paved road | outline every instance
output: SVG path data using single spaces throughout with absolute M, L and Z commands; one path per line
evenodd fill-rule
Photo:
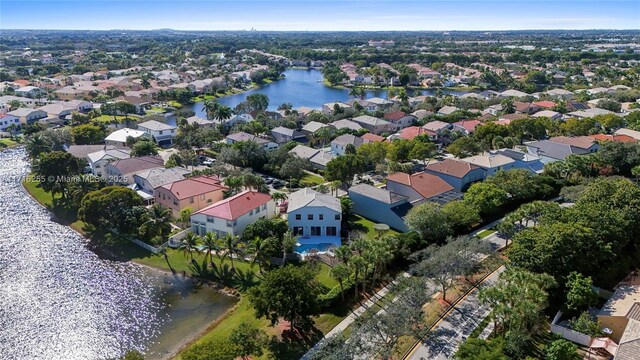
M 489 309 L 479 304 L 478 296 L 479 290 L 476 288 L 440 321 L 434 328 L 428 337 L 421 342 L 416 348 L 407 358 L 414 360 L 420 360 L 427 359 L 440 360 L 451 359 L 459 347 L 473 331 L 478 325 L 489 313 Z M 503 266 L 483 281 L 479 288 L 490 286 L 497 281 L 500 273 L 505 270 Z

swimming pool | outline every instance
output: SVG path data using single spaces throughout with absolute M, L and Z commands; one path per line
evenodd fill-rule
M 300 254 L 309 254 L 310 250 L 314 249 L 320 252 L 324 252 L 328 250 L 329 248 L 336 247 L 336 245 L 332 243 L 320 243 L 318 244 L 302 244 L 297 246 L 295 251 Z

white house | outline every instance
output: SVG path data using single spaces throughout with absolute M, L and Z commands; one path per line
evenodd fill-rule
M 150 120 L 137 125 L 138 130 L 142 131 L 152 136 L 154 140 L 157 144 L 161 146 L 166 145 L 171 145 L 173 137 L 177 136 L 177 127 L 168 124 L 153 120 Z
M 38 87 L 32 86 L 25 86 L 19 88 L 15 90 L 15 95 L 18 96 L 33 98 L 37 98 L 47 93 L 45 91 Z
M 15 127 L 19 127 L 20 125 L 20 119 L 16 116 L 8 114 L 1 114 L 0 117 L 0 130 L 5 130 L 10 127 L 10 126 L 15 125 Z
M 87 156 L 88 163 L 94 176 L 106 178 L 106 172 L 103 172 L 104 166 L 105 166 L 112 161 L 117 160 L 126 159 L 130 158 L 130 149 L 108 149 L 106 150 L 101 150 L 96 152 L 90 153 Z
M 148 134 L 142 131 L 129 128 L 124 128 L 115 131 L 108 135 L 105 139 L 105 145 L 112 145 L 118 147 L 126 147 L 126 141 L 129 136 L 135 139 L 143 137 L 150 137 Z
M 249 225 L 261 218 L 270 218 L 276 216 L 276 206 L 270 195 L 247 190 L 238 194 L 210 205 L 196 212 L 191 215 L 191 226 L 194 233 L 199 235 L 203 235 L 209 232 L 215 233 L 219 238 L 229 234 L 236 236 L 241 235 L 244 229 Z
M 250 134 L 243 132 L 238 132 L 230 134 L 226 137 L 226 143 L 229 145 L 239 142 L 250 141 L 254 142 L 263 147 L 266 151 L 270 151 L 278 148 L 278 144 L 270 140 Z
M 15 116 L 19 118 L 21 124 L 30 125 L 37 121 L 37 120 L 42 119 L 47 117 L 47 113 L 43 111 L 29 108 L 19 108 L 9 112 L 7 114 Z
M 298 241 L 302 244 L 308 244 L 331 243 L 337 246 L 341 246 L 340 237 L 342 214 L 342 210 L 340 202 L 336 197 L 326 194 L 319 193 L 309 188 L 305 188 L 295 192 L 289 196 L 289 202 L 287 211 L 289 228 L 292 230 L 293 234 L 300 237 Z

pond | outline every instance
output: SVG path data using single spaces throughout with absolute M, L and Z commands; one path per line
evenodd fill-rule
M 285 78 L 245 92 L 220 98 L 219 102 L 233 108 L 244 100 L 249 95 L 253 93 L 259 93 L 267 95 L 269 99 L 269 110 L 276 110 L 278 106 L 284 103 L 290 103 L 296 108 L 303 106 L 320 109 L 322 104 L 337 101 L 348 101 L 350 89 L 329 87 L 323 83 L 321 71 L 314 69 L 289 69 L 284 72 Z M 185 108 L 194 111 L 198 116 L 205 117 L 202 101 Z M 367 90 L 366 97 L 379 97 L 386 98 L 387 90 Z M 434 95 L 436 90 L 416 90 L 410 95 Z M 468 92 L 462 91 L 448 90 L 444 89 L 443 93 L 448 94 L 461 95 Z
M 169 353 L 204 329 L 237 301 L 207 287 L 197 288 L 192 280 L 130 263 L 102 259 L 87 248 L 87 241 L 71 229 L 51 221 L 51 214 L 25 193 L 19 180 L 30 170 L 23 149 L 12 149 L 0 152 L 0 266 L 0 352 L 2 359 L 100 359 L 117 357 L 129 349 L 145 351 L 149 360 L 167 358 Z

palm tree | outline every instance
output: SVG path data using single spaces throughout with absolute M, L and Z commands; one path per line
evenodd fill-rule
M 286 193 L 274 191 L 271 195 L 272 199 L 278 204 L 279 204 L 288 199 L 288 197 Z
M 402 103 L 403 104 L 408 104 L 408 101 L 409 97 L 407 93 L 406 89 L 402 88 L 403 89 L 400 89 L 397 96 L 398 96 L 398 98 Z
M 207 232 L 202 239 L 202 249 L 205 253 L 205 262 L 208 255 L 211 268 L 215 270 L 215 265 L 213 261 L 213 252 L 217 253 L 219 249 L 218 243 L 218 239 L 216 234 L 212 232 Z
M 352 272 L 350 268 L 345 264 L 338 264 L 330 269 L 330 274 L 334 279 L 338 281 L 341 291 L 341 299 L 344 303 L 344 291 L 343 282 L 350 276 Z
M 259 268 L 259 271 L 262 275 L 263 269 L 262 265 L 268 263 L 268 257 L 266 251 L 269 245 L 269 241 L 258 236 L 256 236 L 250 244 L 249 249 L 253 254 L 253 259 L 251 264 L 253 265 L 257 263 Z
M 352 250 L 349 246 L 343 245 L 335 249 L 335 255 L 341 260 L 343 264 L 348 265 L 349 261 L 353 254 Z
M 331 194 L 333 195 L 334 190 L 336 198 L 338 195 L 338 190 L 342 183 L 338 180 L 337 180 L 330 182 L 330 184 L 329 185 L 331 189 Z
M 329 187 L 325 184 L 320 184 L 316 187 L 316 191 L 320 193 L 325 194 L 329 192 Z
M 214 99 L 210 99 L 212 100 L 206 100 L 203 102 L 203 106 L 208 118 L 214 118 L 214 115 L 220 105 L 218 101 Z
M 351 268 L 353 269 L 354 275 L 355 298 L 357 299 L 359 295 L 358 290 L 359 277 L 362 272 L 366 271 L 367 263 L 363 257 L 359 255 L 356 255 L 351 258 L 350 263 Z
M 180 245 L 180 250 L 181 248 L 184 252 L 189 254 L 191 262 L 193 262 L 193 251 L 198 242 L 199 238 L 200 237 L 192 232 L 189 232 L 182 241 Z
M 296 236 L 290 231 L 288 231 L 288 232 L 284 234 L 282 241 L 283 259 L 283 266 L 286 262 L 286 260 L 287 254 L 292 253 L 297 243 L 297 236 Z
M 241 254 L 243 247 L 238 236 L 235 236 L 230 234 L 226 234 L 224 238 L 222 238 L 222 242 L 221 247 L 225 250 L 225 254 L 223 255 L 222 260 L 228 256 L 231 261 L 231 268 L 232 272 L 235 272 L 234 260 L 234 256 Z
M 166 236 L 170 233 L 172 216 L 171 210 L 165 206 L 160 204 L 155 204 L 146 210 L 145 221 L 141 227 L 145 232 L 153 237 L 159 236 L 161 245 L 163 243 Z
M 224 182 L 226 186 L 230 189 L 233 194 L 235 194 L 239 192 L 243 185 L 243 182 L 241 178 L 236 176 L 230 176 L 226 178 Z
M 243 186 L 247 189 L 252 190 L 256 189 L 257 190 L 264 181 L 261 177 L 251 173 L 247 173 L 241 176 Z
M 232 114 L 232 109 L 229 107 L 224 105 L 220 105 L 214 110 L 213 115 L 214 119 L 219 121 L 224 124 L 227 119 L 231 118 Z

